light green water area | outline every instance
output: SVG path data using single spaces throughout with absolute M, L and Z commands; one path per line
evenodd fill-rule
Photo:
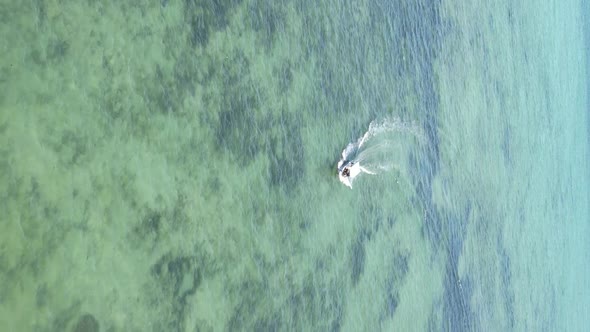
M 587 331 L 590 327 L 590 146 L 589 103 L 590 4 L 578 1 L 346 0 L 224 0 L 144 1 L 0 0 L 0 331 L 521 331 Z M 343 149 L 365 135 L 372 123 L 387 123 L 412 130 L 386 138 L 375 133 L 374 162 L 388 166 L 371 175 L 360 173 L 351 189 L 339 182 L 336 166 Z

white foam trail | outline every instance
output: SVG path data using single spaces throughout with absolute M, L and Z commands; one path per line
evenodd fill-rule
M 362 173 L 374 175 L 384 171 L 395 169 L 402 171 L 404 167 L 408 151 L 416 145 L 424 142 L 425 138 L 420 127 L 413 123 L 406 123 L 397 118 L 387 118 L 383 120 L 371 122 L 367 131 L 357 142 L 349 143 L 342 153 L 342 158 L 338 163 L 338 171 L 340 181 L 352 189 L 352 181 Z

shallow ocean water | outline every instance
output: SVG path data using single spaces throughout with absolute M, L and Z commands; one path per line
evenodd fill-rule
M 498 1 L 488 4 L 465 1 L 270 1 L 250 0 L 186 2 L 113 3 L 62 1 L 8 1 L 0 6 L 0 183 L 0 303 L 0 331 L 158 331 L 279 330 L 314 331 L 437 330 L 460 331 L 518 330 L 587 331 L 590 308 L 589 90 L 590 4 L 577 1 Z M 392 118 L 419 126 L 424 141 L 406 144 L 386 159 L 398 166 L 384 173 L 358 176 L 352 190 L 338 181 L 336 166 L 343 148 L 363 135 L 373 120 Z

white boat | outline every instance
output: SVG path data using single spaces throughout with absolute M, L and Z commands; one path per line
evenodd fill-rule
M 374 174 L 374 173 L 365 169 L 361 166 L 359 162 L 355 162 L 349 161 L 343 159 L 338 162 L 338 170 L 339 180 L 348 187 L 352 189 L 352 183 L 354 179 L 358 175 L 363 172 L 370 174 Z

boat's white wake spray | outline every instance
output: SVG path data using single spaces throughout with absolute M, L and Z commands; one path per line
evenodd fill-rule
M 359 175 L 363 173 L 370 174 L 378 174 L 383 171 L 387 171 L 393 169 L 402 170 L 404 166 L 408 150 L 414 147 L 416 143 L 420 143 L 424 141 L 424 136 L 420 127 L 412 123 L 405 123 L 397 118 L 388 118 L 381 121 L 372 121 L 368 130 L 357 142 L 351 143 L 342 151 L 342 158 L 338 163 L 338 173 L 340 181 L 351 188 L 354 179 Z

